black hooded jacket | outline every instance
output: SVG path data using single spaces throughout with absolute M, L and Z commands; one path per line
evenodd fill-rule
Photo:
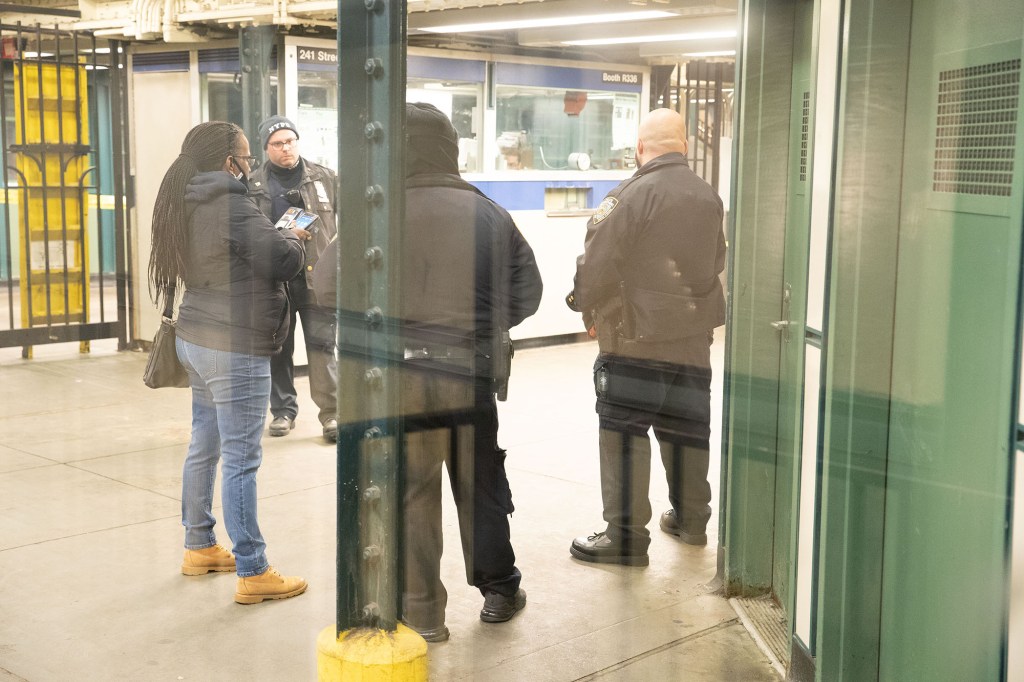
M 477 353 L 477 376 L 494 376 L 490 362 L 495 356 L 500 332 L 507 331 L 537 311 L 544 288 L 532 249 L 506 211 L 459 177 L 457 135 L 445 115 L 428 105 L 412 104 L 407 107 L 406 187 L 405 229 L 402 247 L 402 282 L 401 315 L 414 331 L 417 324 L 433 328 L 446 328 L 472 336 Z
M 247 195 L 245 186 L 226 171 L 198 173 L 187 186 L 185 200 L 189 216 L 188 245 L 185 282 L 186 290 L 179 312 L 177 334 L 184 340 L 212 349 L 257 355 L 271 355 L 279 351 L 289 328 L 288 306 L 283 283 L 299 273 L 303 263 L 303 246 L 290 231 L 278 232 Z
M 401 243 L 400 312 L 407 351 L 446 352 L 444 348 L 427 349 L 435 343 L 457 353 L 472 348 L 474 353 L 473 374 L 480 379 L 495 377 L 494 359 L 500 355 L 500 336 L 537 311 L 544 286 L 532 250 L 508 213 L 459 176 L 457 160 L 457 134 L 448 119 L 432 105 L 407 104 L 406 187 L 405 224 Z M 335 306 L 335 269 L 322 267 L 315 270 L 313 286 L 322 305 Z M 336 263 L 338 240 L 334 240 L 321 257 L 321 262 Z

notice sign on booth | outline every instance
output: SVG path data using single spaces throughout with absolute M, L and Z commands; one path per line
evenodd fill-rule
M 73 240 L 63 241 L 50 240 L 52 241 L 30 241 L 30 260 L 32 270 L 51 271 L 64 270 L 66 254 L 68 267 L 76 267 L 77 242 Z

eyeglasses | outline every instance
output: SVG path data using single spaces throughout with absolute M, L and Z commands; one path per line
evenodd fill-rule
M 251 166 L 256 162 L 257 158 L 256 156 L 247 156 L 233 155 L 233 158 L 240 160 L 244 160 Z
M 276 150 L 280 150 L 286 147 L 292 148 L 297 144 L 298 138 L 290 138 L 292 139 L 269 142 L 268 146 L 273 148 Z

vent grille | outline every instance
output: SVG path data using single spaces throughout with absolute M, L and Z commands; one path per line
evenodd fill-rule
M 185 51 L 177 51 L 175 52 L 134 53 L 132 58 L 133 68 L 138 71 L 187 71 L 189 67 L 189 53 Z
M 971 67 L 942 71 L 939 75 L 938 102 L 933 177 L 934 192 L 974 195 L 1010 196 L 1012 190 L 1020 88 L 1021 59 L 1014 59 Z
M 804 91 L 802 98 L 801 140 L 799 171 L 799 179 L 803 182 L 807 180 L 808 157 L 809 126 L 810 106 L 810 91 Z

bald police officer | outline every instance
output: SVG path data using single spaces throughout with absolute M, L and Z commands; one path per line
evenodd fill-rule
M 647 565 L 650 537 L 646 526 L 652 516 L 649 493 L 651 447 L 647 432 L 653 426 L 666 472 L 672 508 L 661 515 L 661 529 L 689 544 L 706 545 L 706 526 L 711 514 L 711 490 L 708 482 L 712 330 L 725 322 L 725 300 L 719 277 L 726 263 L 722 202 L 712 188 L 688 168 L 685 124 L 680 114 L 668 109 L 652 110 L 640 125 L 637 149 L 638 171 L 608 194 L 588 224 L 583 255 L 579 256 L 570 306 L 583 313 L 585 325 L 599 340 L 599 354 L 593 370 L 598 411 L 601 483 L 606 529 L 574 539 L 570 555 L 584 562 Z

